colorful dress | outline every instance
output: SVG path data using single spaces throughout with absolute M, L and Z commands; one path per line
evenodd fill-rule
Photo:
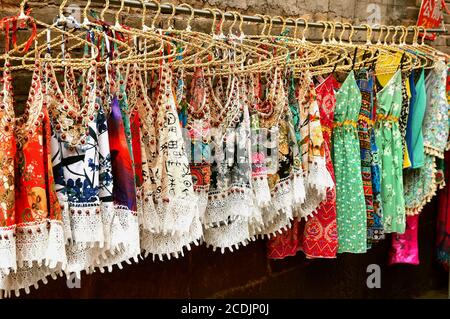
M 367 217 L 367 229 L 368 245 L 383 238 L 382 213 L 382 208 L 380 200 L 380 179 L 378 157 L 378 149 L 375 140 L 375 136 L 373 126 L 375 115 L 374 91 L 375 87 L 374 83 L 375 79 L 373 73 L 365 69 L 359 71 L 356 77 L 362 98 L 362 102 L 358 122 L 358 131 L 361 153 L 361 158 L 362 178 L 366 203 Z
M 334 185 L 328 189 L 326 199 L 322 202 L 314 215 L 306 220 L 303 233 L 301 235 L 301 247 L 307 258 L 335 258 L 337 253 L 338 245 L 337 223 L 336 210 L 336 189 Z M 334 112 L 336 101 L 334 90 L 338 88 L 340 84 L 335 79 L 333 75 L 329 75 L 325 80 L 316 87 L 317 98 L 317 102 L 320 112 L 320 120 L 324 142 L 324 149 L 327 169 L 334 183 L 335 180 L 333 164 L 331 160 L 331 139 L 333 127 Z
M 336 187 L 337 226 L 339 238 L 339 245 L 338 252 L 342 253 L 344 252 L 361 253 L 366 252 L 367 246 L 367 217 L 363 186 L 361 175 L 361 168 L 360 149 L 357 130 L 357 122 L 361 104 L 361 95 L 355 79 L 354 71 L 351 71 L 339 90 L 336 94 L 336 103 L 333 134 L 333 160 L 335 172 Z
M 398 233 L 403 233 L 405 229 L 405 204 L 403 194 L 403 156 L 402 139 L 398 123 L 402 105 L 402 79 L 400 69 L 393 76 L 382 90 L 377 93 L 377 120 L 375 128 L 376 143 L 379 148 L 381 156 L 381 190 L 383 213 L 383 224 L 385 233 L 397 232 Z
M 13 109 L 12 86 L 8 59 L 5 66 L 2 90 L 1 112 L 3 124 L 2 129 L 2 139 L 4 147 L 9 144 L 13 146 L 5 153 L 3 160 L 5 167 L 4 173 L 9 174 L 4 176 L 5 200 L 1 205 L 4 212 L 0 232 L 2 237 L 1 241 L 2 261 L 0 272 L 0 291 L 7 295 L 13 290 L 18 297 L 20 289 L 24 289 L 28 293 L 31 286 L 38 286 L 39 281 L 47 282 L 46 277 L 50 275 L 54 276 L 66 268 L 67 260 L 65 248 L 64 230 L 62 220 L 62 210 L 55 191 L 50 152 L 51 132 L 49 117 L 47 107 L 55 96 L 45 94 L 45 82 L 43 78 L 42 66 L 37 59 L 24 114 L 18 119 L 15 133 L 17 140 L 17 147 L 11 144 L 14 140 L 9 132 L 14 130 L 12 123 Z M 14 165 L 14 172 L 12 172 L 10 165 Z M 15 191 L 15 199 L 11 198 Z
M 416 84 L 414 84 L 413 76 L 410 80 L 411 86 L 414 86 L 414 99 L 411 99 L 411 109 L 408 121 L 407 134 L 406 138 L 410 155 L 411 164 L 411 168 L 415 169 L 420 168 L 424 165 L 424 152 L 423 135 L 422 126 L 426 108 L 427 102 L 425 83 L 425 74 L 424 69 L 422 69 L 418 80 Z

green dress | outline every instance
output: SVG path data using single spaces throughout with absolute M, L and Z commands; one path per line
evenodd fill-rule
M 403 162 L 402 137 L 399 128 L 399 121 L 402 105 L 402 81 L 401 72 L 399 69 L 382 90 L 378 92 L 377 97 L 378 102 L 377 115 L 377 122 L 375 127 L 376 139 L 376 143 L 380 151 L 381 157 L 381 192 L 383 212 L 383 224 L 386 233 L 404 233 L 405 229 L 405 206 L 403 184 L 403 174 L 402 170 Z
M 361 95 L 353 71 L 351 71 L 342 85 L 340 89 L 336 94 L 336 104 L 334 121 L 333 140 L 333 159 L 336 181 L 336 206 L 337 210 L 338 248 L 338 252 L 364 253 L 367 249 L 367 218 L 365 201 L 361 171 L 360 147 L 357 129 L 357 122 L 361 105 Z

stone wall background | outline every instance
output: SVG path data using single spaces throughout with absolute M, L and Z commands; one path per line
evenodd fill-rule
M 265 256 L 265 243 L 259 240 L 233 253 L 220 254 L 204 247 L 195 247 L 182 258 L 176 260 L 157 262 L 147 259 L 138 264 L 126 265 L 123 270 L 116 269 L 111 273 L 83 276 L 80 289 L 69 289 L 64 279 L 50 280 L 49 284 L 30 294 L 27 298 L 184 298 L 224 297 L 303 298 L 395 298 L 416 297 L 431 289 L 441 289 L 447 285 L 447 275 L 435 261 L 434 245 L 437 204 L 435 199 L 426 208 L 420 218 L 419 238 L 421 266 L 399 265 L 391 267 L 387 265 L 390 243 L 389 239 L 362 255 L 342 254 L 335 260 L 307 260 L 302 253 L 282 261 L 269 261 Z M 309 0 L 185 0 L 194 7 L 218 7 L 223 10 L 235 10 L 249 14 L 264 14 L 290 16 L 303 16 L 313 21 L 327 20 L 357 23 L 373 22 L 373 15 L 370 9 L 379 8 L 381 24 L 414 24 L 418 15 L 420 0 Z M 29 1 L 36 18 L 49 24 L 57 14 L 59 0 Z M 382 275 L 382 288 L 369 290 L 366 285 L 367 265 L 380 264 Z M 0 0 L 0 17 L 18 13 L 19 0 Z M 123 13 L 126 24 L 136 24 L 139 20 L 139 10 L 131 10 Z M 450 36 L 440 36 L 433 45 L 449 53 Z M 15 80 L 15 87 L 26 89 L 29 75 L 20 75 Z M 77 0 L 67 3 L 83 8 L 86 2 Z M 208 20 L 197 20 L 197 24 L 204 28 L 209 28 Z M 258 31 L 262 26 L 246 25 L 248 31 Z M 450 16 L 445 16 L 445 21 L 450 27 Z M 113 15 L 107 15 L 107 20 L 113 21 Z M 0 50 L 3 45 L 3 37 L 0 36 Z

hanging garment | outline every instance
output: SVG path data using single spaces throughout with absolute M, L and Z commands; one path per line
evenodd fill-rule
M 428 202 L 435 196 L 437 189 L 443 185 L 443 180 L 438 181 L 436 177 L 438 173 L 436 166 L 437 159 L 442 159 L 446 146 L 449 133 L 449 128 L 448 111 L 449 105 L 447 101 L 445 84 L 447 76 L 447 65 L 442 61 L 438 61 L 425 80 L 426 98 L 426 104 L 422 127 L 424 151 L 424 165 L 418 169 L 405 172 L 405 195 L 406 213 L 410 215 L 419 214 L 427 202 Z M 424 93 L 422 88 L 421 92 Z
M 439 193 L 439 209 L 437 219 L 437 236 L 436 240 L 437 252 L 437 257 L 439 261 L 448 267 L 450 260 L 450 185 L 447 184 L 445 188 Z M 446 152 L 445 157 L 445 175 L 447 182 L 450 177 L 450 152 Z
M 280 132 L 279 149 L 279 156 L 280 160 L 278 173 L 272 176 L 279 178 L 288 178 L 290 173 L 289 170 L 294 169 L 298 172 L 302 171 L 301 162 L 302 158 L 300 152 L 300 148 L 302 144 L 301 133 L 301 119 L 299 105 L 296 95 L 296 89 L 294 79 L 290 78 L 290 84 L 288 88 L 288 106 L 289 108 L 287 118 L 279 123 Z M 270 259 L 282 259 L 290 256 L 294 256 L 300 248 L 299 243 L 299 218 L 294 218 L 289 229 L 284 229 L 268 241 L 267 248 L 267 254 Z M 304 188 L 300 191 L 304 194 Z M 303 184 L 299 187 L 304 187 Z
M 361 94 L 362 102 L 358 120 L 358 132 L 361 156 L 361 174 L 363 182 L 364 192 L 366 204 L 367 218 L 367 227 L 368 247 L 370 247 L 371 243 L 376 242 L 383 238 L 382 213 L 382 208 L 380 198 L 380 178 L 378 158 L 378 149 L 375 140 L 375 135 L 373 125 L 375 119 L 374 102 L 375 78 L 373 72 L 366 69 L 361 69 L 356 76 L 357 81 Z
M 420 168 L 424 165 L 424 151 L 422 127 L 427 101 L 425 85 L 425 73 L 422 67 L 419 78 L 416 84 L 414 84 L 414 80 L 412 75 L 410 80 L 411 86 L 414 86 L 414 99 L 411 99 L 411 108 L 408 120 L 407 133 L 406 139 L 411 161 L 411 168 L 415 169 Z
M 402 72 L 402 106 L 399 118 L 399 128 L 401 135 L 402 140 L 403 158 L 403 168 L 407 168 L 411 167 L 411 161 L 409 157 L 409 152 L 407 146 L 406 139 L 406 135 L 408 119 L 410 110 L 409 111 L 410 97 L 411 95 L 409 81 L 409 72 Z
M 332 154 L 335 172 L 336 184 L 336 197 L 338 236 L 339 236 L 339 245 L 338 252 L 342 253 L 344 252 L 361 253 L 366 252 L 367 246 L 367 217 L 363 186 L 361 175 L 361 168 L 360 149 L 357 130 L 357 120 L 361 105 L 361 95 L 356 82 L 354 72 L 351 71 L 339 90 L 336 94 L 336 106 L 333 127 L 333 150 Z
M 449 134 L 448 105 L 446 93 L 446 84 L 448 67 L 443 60 L 439 60 L 435 65 L 426 78 L 425 83 L 427 94 L 427 105 L 423 122 L 423 133 L 425 152 L 440 158 L 444 158 L 444 151 L 446 147 Z
M 52 157 L 56 188 L 60 203 L 64 206 L 63 216 L 67 245 L 66 249 L 68 261 L 67 273 L 75 272 L 79 274 L 82 270 L 87 270 L 97 264 L 105 251 L 118 248 L 112 246 L 111 229 L 118 223 L 113 202 L 113 178 L 112 174 L 107 122 L 100 96 L 97 95 L 97 70 L 95 66 L 86 71 L 84 78 L 85 82 L 82 88 L 82 101 L 77 104 L 77 92 L 73 90 L 73 83 L 72 72 L 66 70 L 65 83 L 65 90 L 63 94 L 57 85 L 56 77 L 51 64 L 47 64 L 47 96 L 54 97 L 48 101 L 51 114 L 53 131 L 52 140 Z M 84 121 L 79 121 L 77 112 L 82 112 Z
M 5 166 L 3 171 L 5 175 L 3 184 L 5 200 L 2 205 L 3 213 L 3 224 L 0 230 L 1 242 L 0 292 L 8 297 L 13 290 L 17 297 L 22 288 L 28 293 L 31 286 L 37 287 L 40 281 L 46 283 L 49 275 L 53 277 L 65 269 L 67 262 L 65 247 L 64 232 L 61 214 L 62 210 L 55 191 L 52 169 L 50 149 L 51 133 L 48 109 L 49 100 L 44 86 L 42 66 L 39 60 L 36 60 L 27 102 L 23 115 L 16 120 L 17 126 L 15 130 L 12 124 L 14 112 L 13 103 L 12 81 L 9 61 L 6 59 L 3 77 L 1 109 L 3 125 L 1 126 L 3 147 L 10 146 L 3 159 Z M 14 142 L 13 131 L 16 136 L 17 146 L 11 144 Z
M 419 263 L 418 233 L 419 219 L 419 215 L 415 215 L 411 216 L 406 216 L 406 226 L 404 234 L 393 234 L 392 239 L 392 244 L 391 249 L 389 253 L 389 264 L 396 264 L 400 263 L 407 264 L 418 265 Z
M 314 215 L 306 220 L 304 227 L 304 231 L 300 234 L 300 245 L 307 258 L 335 258 L 337 253 L 338 245 L 337 220 L 336 217 L 336 189 L 335 186 L 328 188 L 326 199 L 322 202 Z M 335 180 L 333 164 L 331 160 L 331 139 L 333 127 L 334 113 L 336 101 L 334 90 L 339 88 L 340 84 L 335 79 L 333 75 L 330 75 L 320 83 L 316 88 L 317 103 L 320 111 L 320 121 L 324 142 L 324 149 L 327 169 L 334 183 Z
M 398 233 L 403 233 L 405 229 L 405 205 L 403 195 L 403 175 L 402 171 L 403 155 L 401 135 L 398 122 L 402 106 L 402 83 L 401 72 L 397 71 L 383 89 L 377 93 L 377 122 L 375 127 L 376 143 L 379 148 L 381 156 L 381 189 L 383 213 L 383 224 L 385 233 L 397 232 Z
M 184 254 L 184 247 L 189 250 L 192 243 L 197 244 L 202 235 L 198 204 L 194 192 L 193 184 L 189 166 L 189 161 L 185 149 L 180 123 L 178 118 L 175 97 L 172 88 L 172 74 L 168 65 L 162 64 L 159 71 L 159 80 L 157 85 L 156 100 L 153 111 L 142 114 L 144 142 L 152 187 L 152 197 L 155 207 L 155 214 L 148 216 L 147 231 L 142 234 L 141 242 L 146 255 L 152 254 L 154 260 L 157 255 L 161 261 L 165 255 L 169 260 L 172 256 L 177 257 Z

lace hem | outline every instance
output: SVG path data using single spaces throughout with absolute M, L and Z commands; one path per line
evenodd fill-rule
M 308 185 L 313 188 L 317 189 L 318 193 L 326 192 L 326 190 L 334 186 L 334 182 L 326 166 L 326 161 L 324 157 L 315 156 L 312 162 L 309 166 L 308 179 Z
M 90 244 L 93 246 L 103 247 L 105 241 L 103 221 L 104 217 L 104 213 L 109 211 L 112 206 L 112 203 L 73 203 L 69 202 L 69 206 L 68 217 L 71 233 L 67 238 L 70 244 L 75 244 L 79 243 Z
M 327 197 L 326 192 L 319 192 L 317 189 L 309 187 L 307 189 L 307 194 L 306 196 L 307 200 L 298 207 L 296 207 L 296 212 L 299 217 L 308 220 L 308 218 L 314 215 L 317 211 L 317 210 L 320 206 L 320 205 L 326 198 Z
M 257 176 L 252 179 L 252 187 L 254 195 L 255 201 L 255 205 L 256 203 L 257 207 L 262 208 L 269 206 L 271 202 L 271 198 L 270 189 L 268 183 L 267 176 Z
M 157 233 L 153 233 L 141 228 L 141 233 L 140 244 L 145 257 L 152 255 L 153 262 L 157 257 L 162 261 L 165 257 L 170 260 L 172 257 L 177 258 L 180 256 L 184 256 L 184 249 L 191 250 L 191 244 L 198 246 L 202 237 L 202 227 L 199 219 L 195 219 L 190 228 L 188 233 L 172 235 Z
M 222 255 L 227 248 L 233 253 L 233 246 L 238 250 L 240 245 L 246 246 L 249 241 L 251 237 L 249 229 L 249 225 L 247 220 L 237 219 L 229 222 L 228 224 L 216 227 L 209 228 L 205 230 L 204 237 L 205 242 L 208 247 L 212 247 L 213 251 L 220 249 Z
M 253 201 L 252 190 L 248 188 L 235 186 L 229 188 L 228 191 L 216 192 L 210 192 L 208 199 L 208 203 L 205 216 L 204 223 L 205 228 L 209 228 L 217 226 L 230 220 L 233 220 L 237 218 L 243 218 L 248 219 L 251 215 L 253 211 Z
M 425 153 L 426 153 L 430 155 L 437 157 L 441 159 L 444 159 L 444 152 L 443 150 L 433 146 L 427 143 L 424 143 L 424 149 Z
M 433 158 L 432 163 L 432 180 L 429 188 L 422 200 L 415 206 L 414 207 L 410 207 L 406 206 L 405 208 L 405 212 L 407 216 L 413 216 L 419 214 L 423 209 L 427 203 L 431 201 L 434 196 L 436 195 L 438 188 L 438 183 L 436 182 L 435 175 L 437 172 L 436 166 L 436 162 Z
M 24 290 L 26 294 L 30 294 L 30 288 L 33 287 L 38 290 L 39 286 L 39 283 L 48 284 L 48 277 L 55 279 L 57 278 L 57 275 L 62 276 L 62 272 L 59 268 L 57 269 L 51 269 L 44 265 L 39 265 L 36 263 L 30 267 L 18 268 L 16 272 L 12 272 L 8 274 L 6 274 L 0 271 L 0 299 L 3 297 L 7 298 L 11 297 L 11 293 L 14 292 L 15 296 L 19 298 L 21 290 Z
M 34 263 L 47 266 L 51 268 L 61 267 L 65 267 L 67 260 L 65 250 L 64 232 L 62 222 L 53 220 L 47 220 L 42 222 L 17 226 L 6 228 L 0 228 L 0 270 L 6 274 L 12 270 L 13 272 L 20 268 L 32 267 Z
M 97 246 L 90 243 L 78 243 L 68 247 L 68 266 L 65 272 L 70 273 L 74 272 L 78 274 L 84 270 L 88 273 L 94 272 L 95 268 L 106 267 L 110 268 L 114 265 L 130 259 L 136 259 L 140 252 L 139 243 L 139 223 L 137 213 L 130 210 L 126 207 L 118 205 L 103 206 L 102 213 L 102 218 L 105 242 L 103 246 Z
M 165 234 L 178 235 L 189 232 L 190 227 L 194 219 L 198 214 L 199 208 L 197 203 L 194 198 L 183 198 L 179 197 L 177 198 L 172 198 L 168 201 L 160 200 L 155 204 L 155 209 L 147 212 L 147 219 L 146 229 L 153 233 L 160 233 Z
M 257 229 L 252 229 L 252 234 L 258 238 L 264 239 L 265 237 L 270 238 L 277 235 L 277 233 L 282 234 L 282 231 L 287 229 L 291 227 L 293 218 L 294 220 L 292 209 L 288 208 L 280 211 L 270 223 L 264 225 L 263 229 L 260 231 L 255 230 Z

